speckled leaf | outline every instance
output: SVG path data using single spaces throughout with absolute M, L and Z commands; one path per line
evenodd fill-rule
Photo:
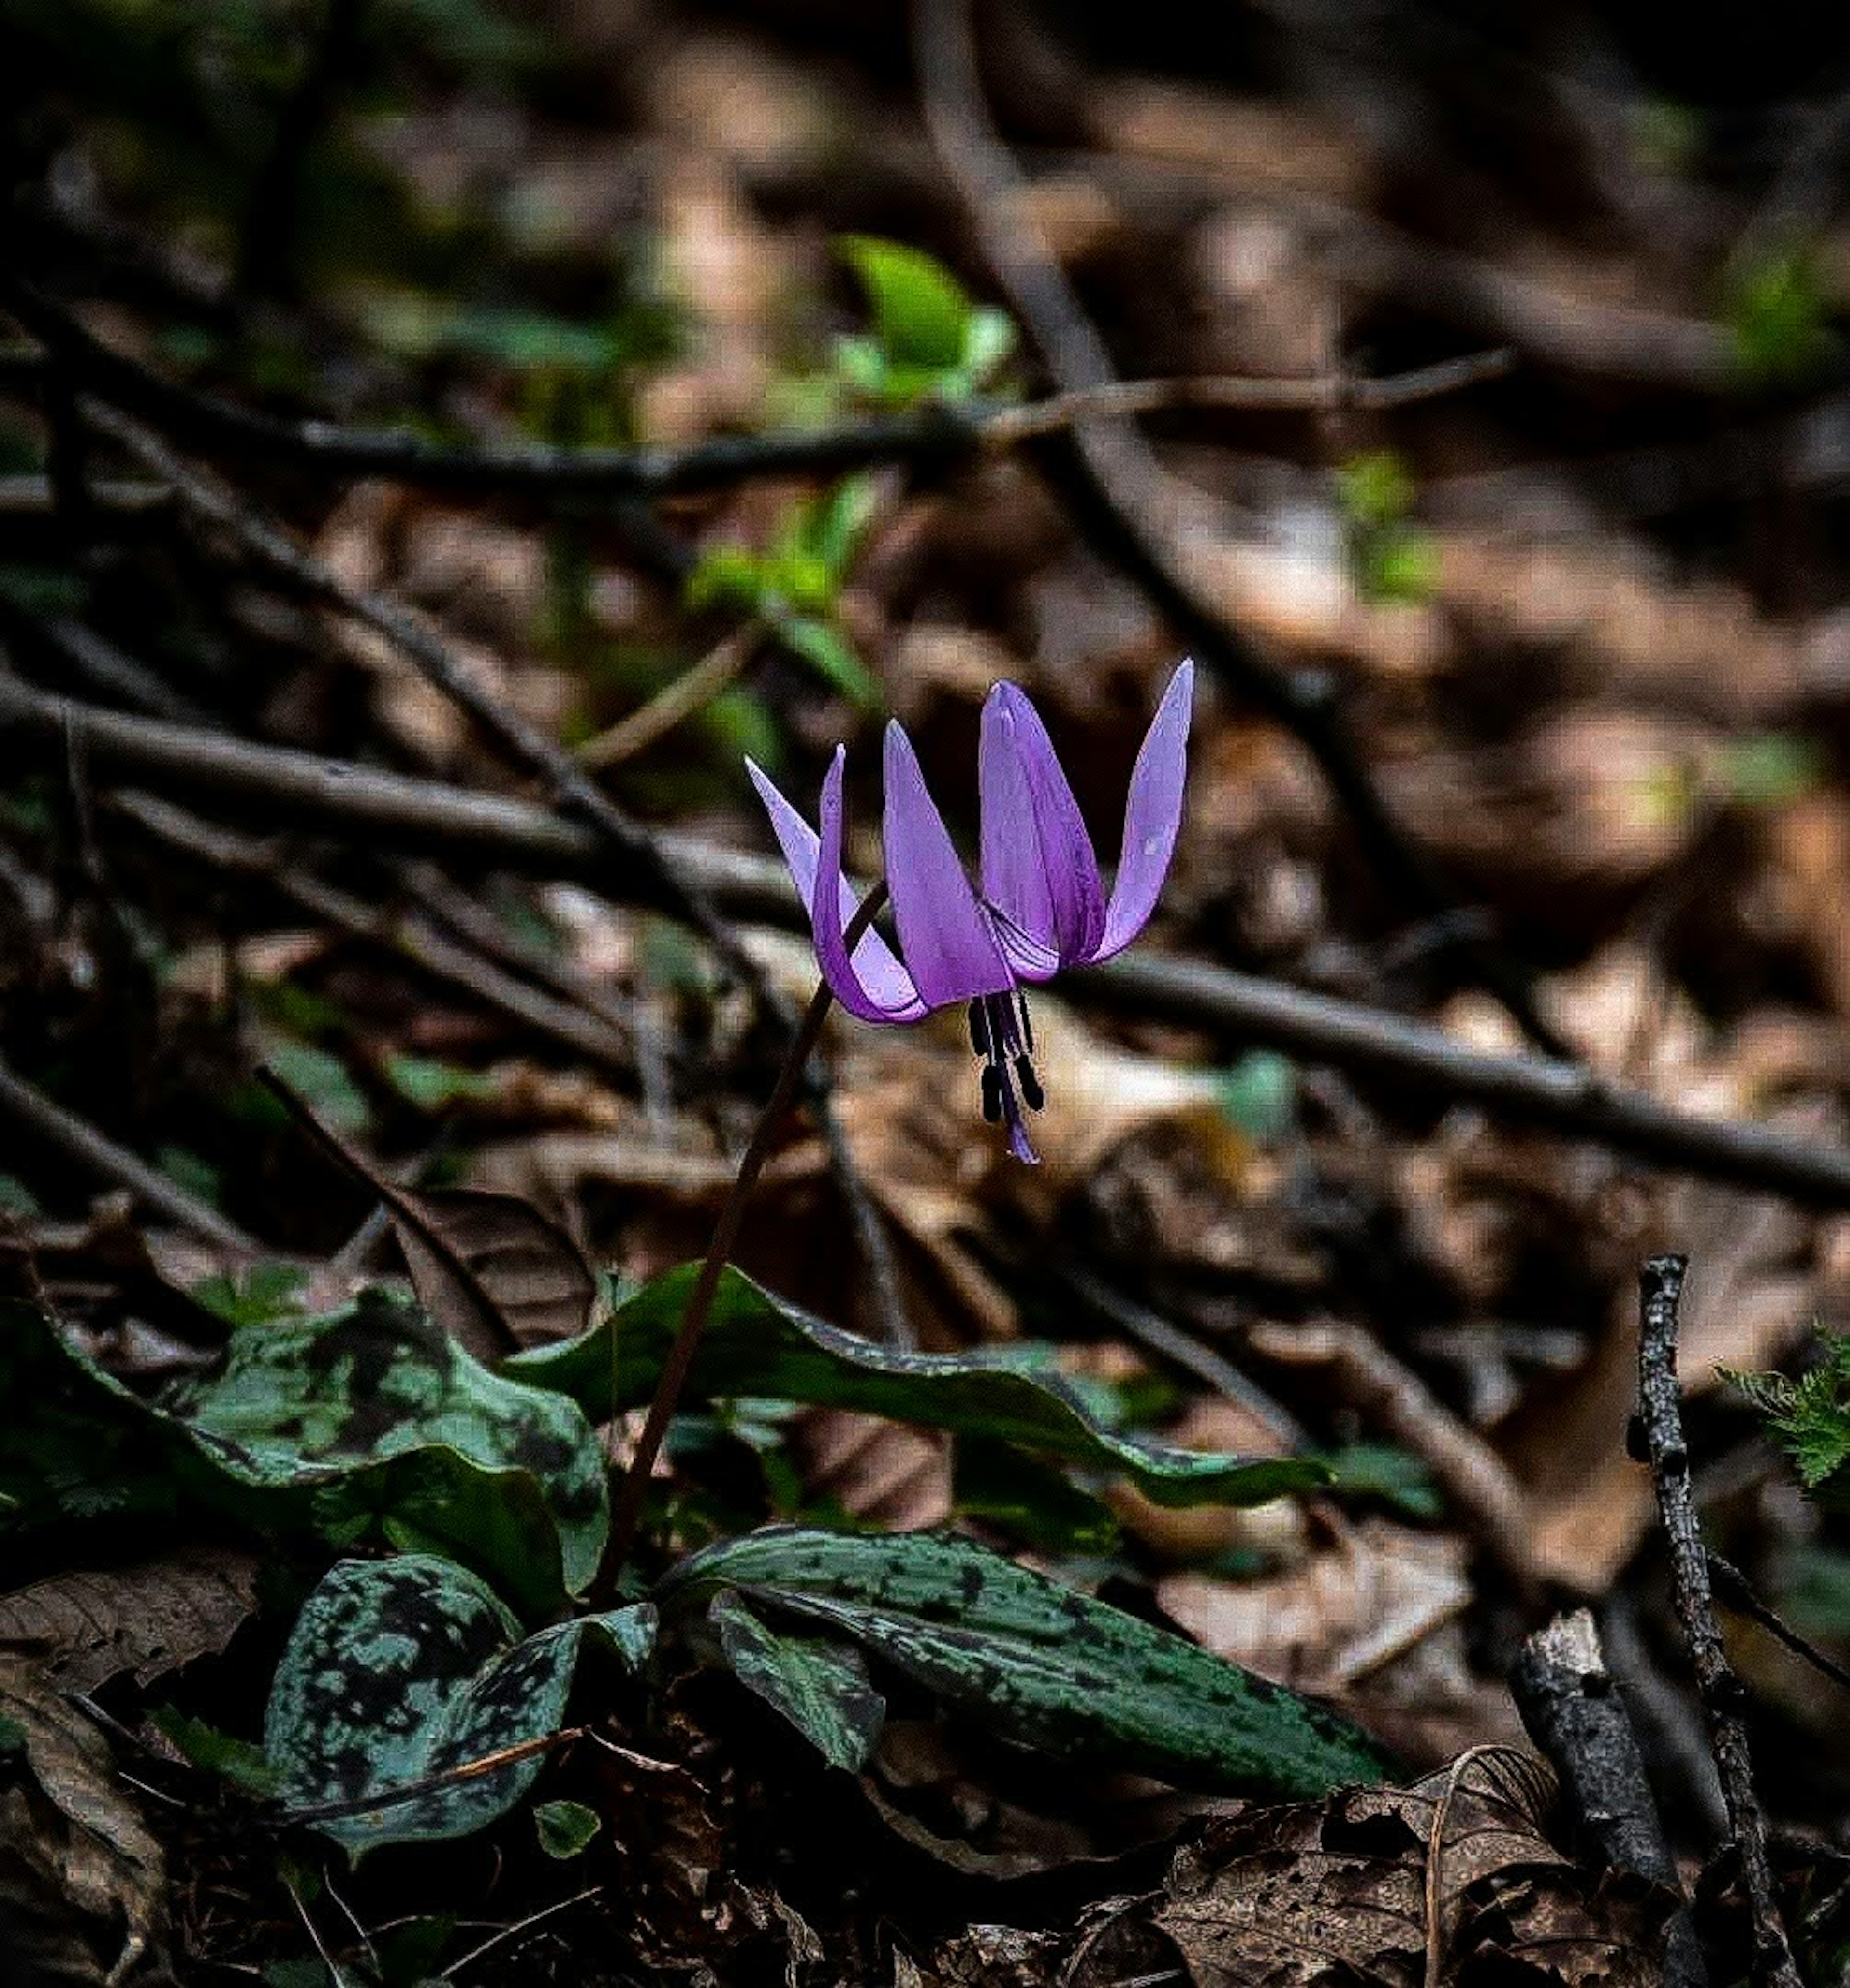
M 868 1685 L 864 1661 L 857 1647 L 840 1639 L 791 1635 L 775 1630 L 754 1614 L 736 1591 L 725 1588 L 715 1596 L 708 1609 L 727 1664 L 742 1684 L 776 1709 L 814 1744 L 831 1764 L 857 1773 L 864 1766 L 878 1743 L 884 1719 L 885 1699 Z
M 1158 1503 L 1254 1504 L 1329 1482 L 1323 1464 L 1305 1459 L 1246 1459 L 1182 1451 L 1121 1437 L 1102 1425 L 1077 1394 L 1056 1374 L 1022 1371 L 1020 1348 L 951 1355 L 894 1352 L 831 1326 L 729 1269 L 724 1272 L 683 1398 L 688 1401 L 742 1395 L 769 1397 L 871 1413 L 925 1426 L 975 1434 L 1097 1469 L 1125 1473 Z M 559 1388 L 600 1419 L 611 1408 L 614 1337 L 617 1405 L 637 1405 L 650 1398 L 698 1270 L 691 1264 L 667 1273 L 627 1300 L 601 1327 L 572 1341 L 515 1356 L 502 1371 L 541 1387 Z
M 131 1519 L 161 1520 L 205 1510 L 262 1536 L 307 1533 L 345 1547 L 370 1542 L 443 1551 L 479 1570 L 523 1609 L 547 1614 L 594 1565 L 605 1528 L 604 1484 L 587 1423 L 571 1405 L 505 1382 L 477 1395 L 471 1378 L 493 1379 L 452 1349 L 421 1378 L 402 1371 L 381 1396 L 370 1385 L 393 1374 L 420 1318 L 403 1305 L 364 1306 L 364 1330 L 347 1313 L 330 1321 L 272 1322 L 237 1336 L 237 1372 L 201 1391 L 206 1418 L 149 1405 L 76 1350 L 36 1307 L 0 1302 L 0 1400 L 31 1401 L 31 1415 L 0 1416 L 0 1538 Z M 495 1416 L 516 1401 L 528 1415 L 515 1425 L 551 1438 L 498 1445 Z M 268 1371 L 262 1357 L 266 1342 L 298 1363 L 293 1374 Z
M 475 1832 L 505 1814 L 531 1787 L 543 1760 L 537 1752 L 414 1795 L 383 1798 L 558 1730 L 580 1648 L 587 1634 L 602 1639 L 633 1668 L 653 1644 L 654 1612 L 645 1605 L 565 1622 L 520 1641 L 519 1622 L 485 1584 L 449 1560 L 409 1554 L 384 1561 L 343 1561 L 332 1570 L 309 1598 L 293 1631 L 273 1683 L 265 1721 L 265 1753 L 280 1777 L 280 1799 L 286 1814 L 381 1797 L 378 1807 L 312 1822 L 357 1856 L 388 1843 L 448 1840 Z
M 497 1376 L 472 1357 L 421 1310 L 384 1291 L 369 1290 L 342 1310 L 313 1318 L 276 1321 L 235 1333 L 218 1377 L 192 1391 L 182 1404 L 193 1425 L 273 1465 L 333 1462 L 397 1456 L 435 1442 L 485 1466 L 523 1469 L 538 1483 L 556 1526 L 565 1584 L 580 1592 L 594 1574 L 608 1526 L 604 1462 L 589 1422 L 575 1405 L 546 1391 Z
M 1187 1784 L 1301 1799 L 1385 1777 L 1388 1765 L 1364 1735 L 1345 1721 L 1177 1637 L 1040 1576 L 959 1537 L 924 1534 L 864 1537 L 777 1526 L 704 1550 L 675 1567 L 657 1592 L 665 1614 L 702 1604 L 721 1587 L 736 1587 L 755 1610 L 787 1616 L 851 1638 L 1010 1739 L 1054 1753 L 1132 1768 Z

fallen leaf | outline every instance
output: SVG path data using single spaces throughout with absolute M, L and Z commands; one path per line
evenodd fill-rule
M 1142 1939 L 1165 1942 L 1192 1988 L 1309 1988 L 1335 1980 L 1441 1984 L 1505 1978 L 1556 1983 L 1568 1988 L 1658 1988 L 1662 1928 L 1675 1899 L 1669 1893 L 1580 1868 L 1547 1840 L 1541 1821 L 1553 1797 L 1552 1777 L 1534 1756 L 1510 1747 L 1477 1748 L 1410 1787 L 1348 1790 L 1322 1804 L 1260 1808 L 1208 1823 L 1200 1841 L 1179 1852 L 1161 1891 L 1097 1924 L 1064 1976 L 1070 1988 L 1101 1988 L 1125 1978 L 1125 1956 Z
M 50 1683 L 63 1691 L 88 1693 L 123 1672 L 131 1672 L 141 1686 L 201 1655 L 222 1652 L 254 1608 L 259 1563 L 255 1556 L 230 1549 L 198 1549 L 123 1568 L 61 1574 L 0 1597 L 0 1645 L 29 1646 Z
M 516 1195 L 477 1188 L 451 1188 L 403 1195 L 404 1210 L 394 1206 L 394 1228 L 418 1296 L 428 1310 L 466 1346 L 475 1332 L 476 1310 L 485 1305 L 497 1315 L 518 1347 L 527 1347 L 577 1336 L 594 1324 L 600 1293 L 595 1273 L 570 1235 L 526 1201 Z
M 805 1493 L 810 1498 L 833 1498 L 849 1516 L 891 1531 L 924 1531 L 946 1523 L 952 1510 L 952 1466 L 949 1439 L 942 1432 L 924 1430 L 876 1416 L 823 1408 L 804 1411 L 790 1425 L 789 1443 L 801 1467 Z
M 1321 1547 L 1283 1573 L 1243 1582 L 1193 1571 L 1169 1574 L 1157 1584 L 1156 1597 L 1163 1611 L 1209 1651 L 1302 1692 L 1334 1696 L 1403 1654 L 1469 1605 L 1473 1591 L 1464 1571 L 1467 1550 L 1456 1537 L 1419 1533 L 1378 1516 L 1353 1526 L 1338 1516 L 1324 1515 Z
M 95 1724 L 57 1689 L 42 1666 L 15 1652 L 0 1651 L 0 1717 L 20 1729 L 31 1784 L 12 1786 L 0 1799 L 0 1866 L 17 1861 L 36 1892 L 60 1901 L 92 1931 L 93 1939 L 114 1942 L 115 1956 L 106 1976 L 112 1983 L 128 1974 L 157 1938 L 162 1918 L 164 1874 L 163 1853 L 116 1774 L 109 1746 Z

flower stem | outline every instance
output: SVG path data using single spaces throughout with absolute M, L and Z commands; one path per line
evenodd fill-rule
M 793 1036 L 770 1096 L 755 1126 L 722 1207 L 663 1369 L 614 1510 L 610 1539 L 592 1596 L 597 1605 L 609 1606 L 634 1544 L 647 1486 L 706 1324 L 722 1272 L 730 1257 L 749 1199 L 769 1155 L 773 1133 L 793 1100 L 834 998 L 826 982 L 819 985 Z M 844 942 L 851 954 L 887 900 L 884 881 L 871 888 L 845 929 Z

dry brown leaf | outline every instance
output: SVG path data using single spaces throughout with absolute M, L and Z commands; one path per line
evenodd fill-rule
M 1437 601 L 1450 614 L 1467 619 L 1478 641 L 1499 641 L 1574 654 L 1578 681 L 1613 695 L 1664 702 L 1733 725 L 1781 712 L 1809 689 L 1799 636 L 1791 627 L 1760 617 L 1744 591 L 1725 583 L 1672 584 L 1642 543 L 1606 536 L 1536 543 L 1508 536 L 1443 532 Z
M 1429 749 L 1380 768 L 1381 784 L 1412 833 L 1465 877 L 1482 880 L 1500 903 L 1517 903 L 1531 916 L 1574 919 L 1576 931 L 1601 917 L 1686 852 L 1700 824 L 1693 799 L 1717 736 L 1698 722 L 1663 714 L 1579 705 L 1543 720 L 1517 739 L 1493 746 Z
M 0 1596 L 0 1645 L 23 1646 L 39 1665 L 49 1683 L 60 1690 L 87 1693 L 125 1671 L 143 1685 L 198 1657 L 223 1650 L 253 1609 L 260 1564 L 255 1556 L 231 1549 L 201 1548 L 124 1568 L 59 1574 Z
M 876 1523 L 883 1531 L 918 1531 L 942 1525 L 949 1520 L 953 1506 L 950 1441 L 944 1434 L 847 1411 L 822 1408 L 803 1411 L 789 1425 L 789 1445 L 799 1462 L 807 1496 L 834 1499 L 854 1519 Z
M 1347 1790 L 1322 1804 L 1257 1809 L 1209 1824 L 1200 1842 L 1180 1852 L 1155 1900 L 1135 1903 L 1094 1929 L 1066 1978 L 1072 1988 L 1101 1988 L 1139 1970 L 1124 1965 L 1128 1954 L 1168 1949 L 1193 1988 L 1308 1988 L 1339 1979 L 1402 1985 L 1497 1980 L 1500 1961 L 1513 1980 L 1546 1980 L 1574 1988 L 1656 1988 L 1662 1925 L 1674 1902 L 1669 1894 L 1605 1879 L 1574 1864 L 1546 1839 L 1541 1823 L 1552 1797 L 1552 1777 L 1533 1754 L 1500 1747 L 1477 1749 L 1410 1787 Z
M 1527 1485 L 1530 1503 L 1530 1549 L 1537 1572 L 1584 1593 L 1603 1594 L 1622 1568 L 1654 1515 L 1649 1475 L 1626 1454 L 1626 1431 L 1636 1396 L 1637 1296 L 1628 1286 L 1616 1293 L 1610 1320 L 1591 1361 L 1565 1389 L 1537 1391 L 1513 1422 L 1507 1441 L 1513 1464 Z M 1635 1253 L 1636 1260 L 1666 1249 L 1688 1253 L 1692 1266 L 1682 1311 L 1679 1364 L 1684 1390 L 1693 1395 L 1714 1387 L 1718 1366 L 1754 1371 L 1778 1366 L 1811 1326 L 1815 1281 L 1810 1261 L 1816 1224 L 1787 1202 L 1687 1180 L 1668 1188 Z M 1817 1116 L 1781 1114 L 1788 1129 L 1818 1136 Z
M 394 1206 L 394 1229 L 418 1297 L 428 1311 L 459 1343 L 470 1346 L 480 1338 L 479 1314 L 485 1307 L 497 1316 L 516 1345 L 527 1347 L 577 1336 L 594 1324 L 600 1300 L 597 1277 L 572 1237 L 528 1202 L 515 1195 L 475 1188 L 452 1188 L 402 1196 L 405 1212 Z
M 1465 1573 L 1466 1548 L 1456 1537 L 1419 1533 L 1376 1516 L 1354 1526 L 1334 1514 L 1324 1514 L 1318 1546 L 1298 1564 L 1278 1574 L 1245 1582 L 1191 1571 L 1169 1574 L 1158 1583 L 1155 1596 L 1165 1612 L 1211 1652 L 1302 1692 L 1333 1696 L 1405 1653 L 1470 1604 L 1473 1591 Z
M 889 1719 L 884 1726 L 878 1753 L 861 1779 L 861 1791 L 884 1822 L 902 1839 L 960 1874 L 1004 1881 L 1070 1865 L 1097 1854 L 1093 1833 L 1056 1801 L 1031 1808 L 990 1787 L 992 1760 L 979 1745 L 974 1751 L 938 1722 Z
M 1787 887 L 1784 894 L 1792 919 L 1805 944 L 1820 981 L 1838 1018 L 1850 1022 L 1850 804 L 1838 791 L 1812 794 L 1772 813 L 1764 821 L 1764 831 L 1770 853 Z
M 1283 188 L 1346 202 L 1365 198 L 1375 178 L 1373 163 L 1352 127 L 1290 104 L 1230 97 L 1224 90 L 1165 79 L 1118 81 L 1101 77 L 1089 102 L 1090 115 L 1104 150 L 1199 166 L 1240 187 Z
M 42 1666 L 16 1652 L 0 1651 L 0 1716 L 20 1729 L 31 1785 L 13 1785 L 0 1798 L 0 1873 L 16 1865 L 36 1896 L 61 1902 L 93 1930 L 93 1939 L 115 1953 L 107 1977 L 113 1983 L 132 1970 L 157 1936 L 163 1912 L 164 1854 L 116 1774 L 109 1747 L 96 1726 L 57 1689 Z

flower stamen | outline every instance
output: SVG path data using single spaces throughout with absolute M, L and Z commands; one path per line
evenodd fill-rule
M 1033 1043 L 1026 997 L 1019 988 L 1005 992 L 979 996 L 969 1003 L 969 1021 L 973 1052 L 984 1060 L 981 1078 L 983 1117 L 989 1122 L 1006 1124 L 1011 1148 L 1018 1158 L 1033 1162 L 1037 1158 L 1026 1136 L 1021 1107 L 1039 1112 L 1045 1105 L 1045 1093 L 1031 1060 Z

